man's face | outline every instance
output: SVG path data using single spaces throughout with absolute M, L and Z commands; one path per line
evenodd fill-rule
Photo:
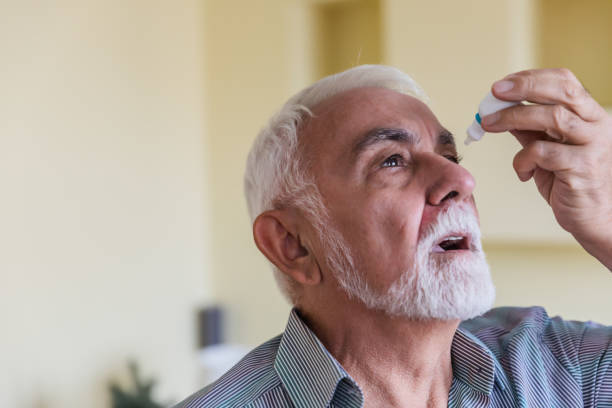
M 412 97 L 382 88 L 358 88 L 337 95 L 323 102 L 313 109 L 314 117 L 308 121 L 303 130 L 304 152 L 312 167 L 312 171 L 334 227 L 341 236 L 350 250 L 359 273 L 374 293 L 386 293 L 402 276 L 410 273 L 418 262 L 417 247 L 441 213 L 458 204 L 469 212 L 476 212 L 472 196 L 475 181 L 468 171 L 457 164 L 457 153 L 452 136 L 440 124 L 426 105 Z M 426 251 L 434 251 L 426 255 L 442 265 L 471 256 L 471 237 L 466 234 L 456 241 L 446 241 L 439 247 L 435 241 Z

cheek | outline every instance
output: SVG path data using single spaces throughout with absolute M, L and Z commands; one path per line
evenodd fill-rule
M 472 207 L 478 221 L 479 226 L 480 225 L 480 221 L 478 209 L 476 205 L 475 199 L 473 195 L 472 195 L 469 200 L 469 202 Z
M 422 210 L 419 206 L 412 206 L 403 204 L 389 208 L 389 212 L 385 214 L 385 221 L 381 232 L 385 237 L 386 241 L 394 256 L 394 260 L 398 267 L 404 268 L 407 263 L 412 264 L 418 241 L 419 228 Z
M 412 202 L 387 199 L 379 199 L 370 212 L 371 216 L 366 222 L 359 248 L 362 255 L 360 259 L 361 263 L 367 270 L 381 278 L 384 276 L 389 279 L 382 280 L 394 280 L 398 274 L 404 271 L 413 264 L 418 238 L 418 232 L 422 210 L 422 206 Z
M 418 228 L 418 238 L 424 233 L 425 228 L 435 221 L 436 218 L 439 211 L 439 207 L 426 206 L 423 211 L 423 215 L 420 221 L 420 224 Z
M 410 269 L 414 262 L 419 230 L 425 201 L 423 194 L 404 186 L 386 190 L 377 188 L 375 192 L 368 191 L 369 194 L 359 194 L 351 195 L 344 200 L 336 200 L 342 204 L 330 210 L 335 223 L 350 248 L 358 271 L 366 276 L 369 283 L 375 287 L 383 289 L 405 271 Z M 336 191 L 336 195 L 342 194 Z

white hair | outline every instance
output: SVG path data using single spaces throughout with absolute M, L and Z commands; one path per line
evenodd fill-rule
M 312 116 L 311 109 L 323 101 L 333 96 L 354 88 L 373 87 L 384 88 L 412 96 L 426 102 L 427 98 L 420 86 L 408 75 L 396 68 L 382 65 L 362 65 L 324 78 L 304 89 L 289 99 L 280 110 L 259 133 L 248 156 L 244 180 L 244 188 L 249 212 L 252 222 L 259 215 L 268 210 L 290 207 L 299 209 L 311 222 L 319 234 L 323 234 L 325 208 L 313 178 L 308 172 L 305 160 L 298 147 L 300 140 L 299 130 L 302 123 Z M 275 278 L 282 292 L 291 303 L 295 304 L 297 300 L 296 282 L 273 266 Z M 344 268 L 349 265 L 332 262 L 331 268 Z

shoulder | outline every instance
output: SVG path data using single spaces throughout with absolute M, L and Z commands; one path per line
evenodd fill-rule
M 179 403 L 173 408 L 205 408 L 220 407 L 235 408 L 248 406 L 280 386 L 280 381 L 274 369 L 274 362 L 282 335 L 279 335 L 252 350 L 233 367 L 216 381 Z
M 547 343 L 573 343 L 575 347 L 580 347 L 585 340 L 608 344 L 612 333 L 612 327 L 603 325 L 589 321 L 584 322 L 563 319 L 557 316 L 551 318 L 543 307 L 536 306 L 531 307 L 504 307 L 494 308 L 482 316 L 462 322 L 461 327 L 469 331 L 481 339 L 497 338 L 502 337 L 506 339 L 517 336 L 534 335 Z
M 482 316 L 462 322 L 461 327 L 470 332 L 487 344 L 496 344 L 501 347 L 506 348 L 509 342 L 524 341 L 532 341 L 549 344 L 562 343 L 578 347 L 587 329 L 595 329 L 601 326 L 591 322 L 581 322 L 566 320 L 559 317 L 550 318 L 545 309 L 538 306 L 531 307 L 504 307 L 494 308 Z
M 609 362 L 612 352 L 612 327 L 598 324 L 589 321 L 585 322 L 566 320 L 559 317 L 549 317 L 543 307 L 502 307 L 493 309 L 482 316 L 463 322 L 460 327 L 470 332 L 487 345 L 498 358 L 504 357 L 508 360 L 519 358 L 524 361 L 526 356 L 535 361 L 539 361 L 538 354 L 545 358 L 552 355 L 564 368 L 575 376 L 580 376 L 579 372 L 596 363 Z
M 500 359 L 511 342 L 522 341 L 532 341 L 539 338 L 541 333 L 550 321 L 549 317 L 545 310 L 541 307 L 501 307 L 493 309 L 481 316 L 462 322 L 460 327 L 465 330 L 471 333 L 480 340 Z
M 537 306 L 531 307 L 500 307 L 492 309 L 483 315 L 469 320 L 464 321 L 460 324 L 462 328 L 469 331 L 474 334 L 492 331 L 500 333 L 509 333 L 518 330 L 540 328 L 546 325 L 550 319 L 544 308 Z

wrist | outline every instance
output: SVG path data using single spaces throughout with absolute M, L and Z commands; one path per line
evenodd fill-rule
M 574 235 L 576 239 L 587 252 L 597 259 L 612 272 L 612 236 L 609 235 L 604 237 L 592 237 L 586 238 Z M 602 229 L 605 230 L 611 231 L 608 229 Z

